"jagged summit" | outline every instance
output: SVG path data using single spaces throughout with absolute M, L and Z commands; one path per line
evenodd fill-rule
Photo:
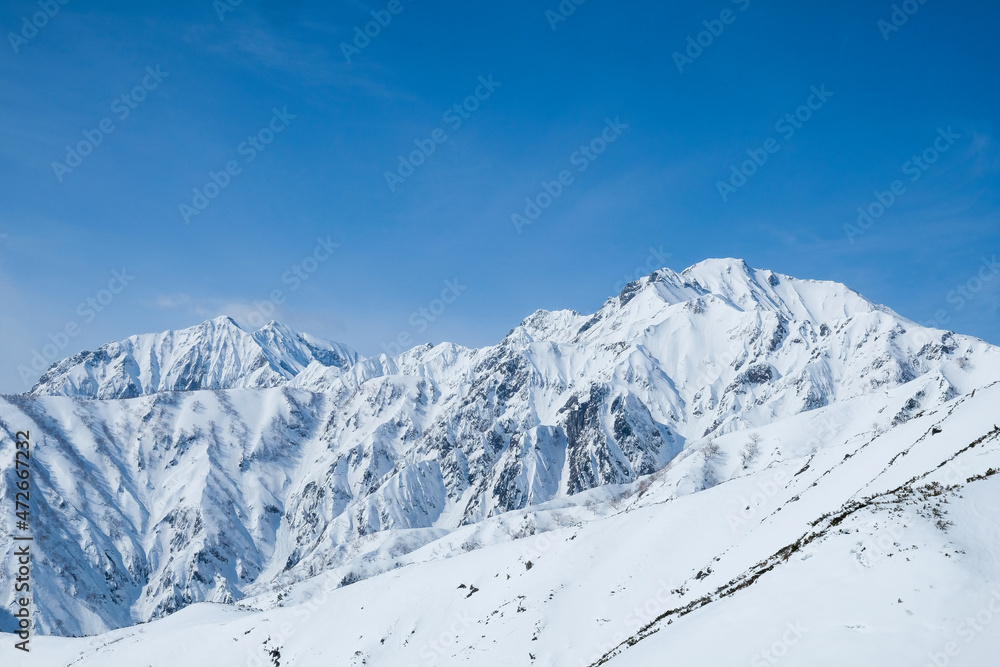
M 628 284 L 616 298 L 618 305 L 625 306 L 642 292 L 648 290 L 665 303 L 672 305 L 711 297 L 745 310 L 760 308 L 774 311 L 789 319 L 820 321 L 840 317 L 847 317 L 877 310 L 892 312 L 868 300 L 850 288 L 832 281 L 804 280 L 766 270 L 751 268 L 743 259 L 724 258 L 704 260 L 678 273 L 668 268 L 658 270 L 645 277 Z
M 53 365 L 29 392 L 34 395 L 60 395 L 105 399 L 133 398 L 163 391 L 183 391 L 277 386 L 295 377 L 312 362 L 341 371 L 357 362 L 358 355 L 348 347 L 296 332 L 274 320 L 255 332 L 247 332 L 232 317 L 220 316 L 189 328 L 155 334 L 134 335 L 122 341 L 107 343 L 95 351 L 85 351 Z

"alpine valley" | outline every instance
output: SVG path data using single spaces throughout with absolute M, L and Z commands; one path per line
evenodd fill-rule
M 629 284 L 595 313 L 536 311 L 494 346 L 475 350 L 447 342 L 371 358 L 273 322 L 253 332 L 224 317 L 185 330 L 134 336 L 55 363 L 28 393 L 0 397 L 0 496 L 13 508 L 15 433 L 30 431 L 32 454 L 32 652 L 15 650 L 16 635 L 0 635 L 0 664 L 121 667 L 143 665 L 399 666 L 510 665 L 562 666 L 993 664 L 1000 644 L 1000 349 L 972 337 L 923 327 L 837 283 L 797 279 L 726 259 L 705 261 L 678 273 L 666 268 Z M 0 521 L 0 632 L 15 632 L 14 517 L 6 509 Z

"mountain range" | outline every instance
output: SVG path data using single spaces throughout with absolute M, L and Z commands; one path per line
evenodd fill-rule
M 712 600 L 739 605 L 750 619 L 754 591 L 766 585 L 766 574 L 809 552 L 821 563 L 834 558 L 847 526 L 914 520 L 910 513 L 948 522 L 940 503 L 957 502 L 978 474 L 986 484 L 997 461 L 995 419 L 1000 349 L 962 334 L 925 328 L 837 283 L 799 279 L 753 268 L 740 260 L 706 260 L 679 273 L 666 268 L 629 284 L 595 313 L 535 311 L 493 346 L 475 349 L 444 343 L 365 359 L 346 346 L 292 331 L 278 322 L 247 332 L 230 318 L 218 318 L 185 330 L 134 336 L 55 363 L 28 393 L 0 397 L 1 456 L 11 458 L 15 431 L 30 430 L 34 441 L 35 600 L 37 630 L 44 634 L 137 637 L 135 627 L 163 628 L 156 642 L 197 627 L 224 627 L 223 635 L 241 641 L 243 627 L 267 627 L 262 618 L 309 609 L 294 664 L 307 662 L 331 609 L 313 613 L 312 595 L 338 595 L 351 609 L 367 605 L 381 620 L 360 629 L 364 647 L 336 664 L 464 664 L 488 646 L 465 631 L 447 651 L 403 644 L 399 633 L 446 632 L 456 590 L 494 608 L 471 611 L 468 624 L 485 623 L 520 598 L 482 573 L 543 582 L 518 590 L 532 599 L 494 622 L 535 650 L 494 638 L 518 653 L 513 664 L 560 664 L 575 621 L 609 642 L 579 650 L 579 664 L 652 664 L 663 623 L 701 614 Z M 388 582 L 411 594 L 423 581 L 441 583 L 424 593 L 437 621 L 390 615 L 391 602 L 379 595 Z M 616 600 L 655 600 L 664 613 L 668 601 L 683 613 L 622 623 L 630 609 Z M 584 602 L 592 591 L 567 573 L 585 577 L 584 557 L 599 564 L 600 602 Z M 96 637 L 72 649 L 96 661 L 109 644 Z M 1000 536 L 943 540 L 988 551 Z M 657 583 L 650 563 L 664 557 L 674 582 Z M 0 570 L 0 598 L 5 604 L 15 598 L 10 573 Z M 12 548 L 13 518 L 0 519 L 0 546 Z M 966 472 L 946 482 L 944 460 L 961 461 Z M 277 646 L 247 629 L 245 634 L 262 646 L 265 660 Z M 990 581 L 997 567 L 977 560 L 975 575 Z M 788 594 L 804 583 L 782 579 L 772 586 Z M 13 483 L 0 479 L 0 496 L 13 499 Z M 908 557 L 878 559 L 878 568 L 895 566 Z M 850 558 L 874 567 L 864 548 Z M 927 594 L 921 614 L 941 601 Z M 326 661 L 343 648 L 317 649 Z M 979 438 L 978 458 L 963 448 Z M 561 612 L 549 614 L 542 591 Z M 0 611 L 0 631 L 13 629 Z M 44 644 L 54 657 L 64 644 Z

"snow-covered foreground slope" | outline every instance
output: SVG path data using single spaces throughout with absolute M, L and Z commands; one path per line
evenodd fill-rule
M 989 665 L 1000 648 L 1000 470 L 999 385 L 995 384 L 925 412 L 879 435 L 876 429 L 843 445 L 822 444 L 845 421 L 871 418 L 869 401 L 855 400 L 759 429 L 759 457 L 743 470 L 747 433 L 732 433 L 679 457 L 666 470 L 632 484 L 595 490 L 465 526 L 401 558 L 395 570 L 348 585 L 338 570 L 235 606 L 199 604 L 156 622 L 83 639 L 40 638 L 28 661 L 13 652 L 11 641 L 0 642 L 2 664 L 98 666 L 246 665 L 323 666 L 501 665 L 651 667 L 665 665 Z M 721 475 L 739 469 L 734 479 L 695 493 L 684 492 L 693 475 L 712 466 Z
M 34 445 L 36 549 L 36 630 L 44 635 L 94 634 L 171 614 L 197 602 L 231 604 L 328 573 L 346 584 L 407 564 L 414 554 L 526 512 L 555 502 L 591 516 L 608 510 L 607 491 L 668 467 L 678 496 L 696 494 L 763 465 L 893 432 L 912 418 L 1000 378 L 1000 351 L 980 340 L 921 327 L 837 284 L 800 280 L 751 268 L 736 260 L 710 260 L 679 273 L 664 269 L 631 284 L 593 315 L 537 311 L 493 347 L 474 350 L 447 343 L 416 348 L 393 358 L 356 359 L 346 348 L 317 341 L 274 324 L 250 335 L 224 319 L 180 332 L 135 337 L 57 364 L 30 395 L 0 397 L 0 460 L 11 461 L 14 431 L 31 430 Z M 731 456 L 698 457 L 712 441 L 741 443 Z M 784 437 L 749 447 L 751 428 L 763 433 L 780 425 Z M 12 549 L 12 516 L 0 517 L 0 548 Z M 0 569 L 0 604 L 14 597 L 9 572 Z M 14 495 L 9 476 L 2 476 L 0 498 Z M 0 614 L 0 631 L 11 623 Z

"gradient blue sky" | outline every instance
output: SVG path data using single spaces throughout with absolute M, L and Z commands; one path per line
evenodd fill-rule
M 757 266 L 801 277 L 838 280 L 920 322 L 945 315 L 944 327 L 1000 343 L 1000 273 L 960 299 L 950 292 L 977 276 L 982 260 L 1000 252 L 1000 152 L 995 135 L 1000 103 L 996 3 L 931 0 L 886 40 L 877 22 L 891 19 L 893 2 L 849 1 L 585 2 L 553 30 L 546 16 L 560 1 L 484 3 L 401 0 L 402 11 L 348 64 L 339 47 L 388 3 L 245 0 L 220 20 L 212 1 L 158 3 L 72 1 L 14 51 L 9 38 L 39 6 L 27 0 L 7 0 L 0 14 L 0 293 L 0 392 L 27 389 L 17 370 L 69 323 L 80 327 L 58 357 L 137 333 L 185 327 L 224 313 L 243 319 L 276 288 L 286 297 L 274 316 L 292 327 L 346 343 L 371 355 L 406 331 L 416 342 L 449 340 L 475 346 L 494 343 L 535 308 L 594 310 L 626 280 L 662 263 L 678 270 L 709 257 L 740 257 Z M 564 169 L 574 170 L 574 181 L 532 225 L 517 233 L 510 217 Z M 438 127 L 449 139 L 393 193 L 383 174 Z M 188 225 L 177 208 L 232 159 L 243 171 Z M 725 202 L 716 184 L 773 136 L 781 149 Z M 898 178 L 908 189 L 866 233 L 849 242 L 844 227 Z M 60 183 L 51 165 L 108 117 L 115 130 Z M 728 8 L 733 22 L 681 73 L 671 55 Z M 501 86 L 454 132 L 441 116 L 491 75 Z M 961 137 L 914 183 L 902 172 L 905 164 L 948 128 Z M 582 172 L 570 157 L 616 117 L 630 127 Z M 237 147 L 285 107 L 295 118 L 251 163 Z M 790 139 L 775 130 L 776 122 L 806 102 L 814 85 L 834 93 Z M 313 253 L 318 236 L 340 245 L 295 291 L 281 276 Z M 112 104 L 157 66 L 168 75 L 123 121 Z M 135 280 L 91 321 L 77 306 L 98 294 L 123 267 Z M 409 321 L 455 278 L 466 289 L 424 330 Z

